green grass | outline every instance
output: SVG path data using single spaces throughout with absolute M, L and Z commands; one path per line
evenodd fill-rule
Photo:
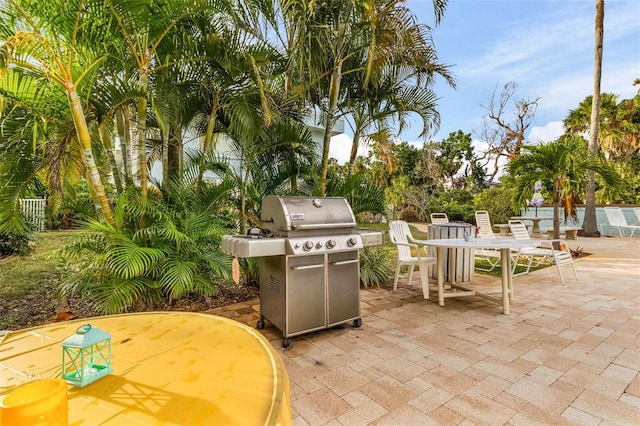
M 82 231 L 59 231 L 35 234 L 35 245 L 30 253 L 22 256 L 13 255 L 0 261 L 0 312 L 4 313 L 0 317 L 0 329 L 13 329 L 23 327 L 27 325 L 35 325 L 55 315 L 55 306 L 57 302 L 55 292 L 59 286 L 56 275 L 56 267 L 58 260 L 53 254 L 53 252 Z
M 496 266 L 493 270 L 488 272 L 486 271 L 481 271 L 477 269 L 476 268 L 475 273 L 480 274 L 498 277 L 501 277 L 502 271 L 501 266 Z M 543 264 L 530 268 L 530 272 L 548 267 L 552 265 L 551 263 L 543 263 Z M 476 260 L 475 264 L 477 268 L 478 266 L 486 269 L 489 267 L 488 263 L 484 261 L 480 261 Z M 517 266 L 515 273 L 517 274 L 525 271 L 527 267 L 521 266 Z
M 422 240 L 428 239 L 428 234 L 409 224 L 412 235 L 415 239 Z M 395 260 L 396 254 L 396 246 L 390 242 L 388 232 L 385 236 L 385 243 L 384 247 Z M 492 271 L 488 272 L 475 269 L 475 273 L 498 277 L 501 277 L 502 271 L 501 266 L 496 266 Z M 370 229 L 384 231 L 388 231 L 388 226 L 385 222 L 381 224 L 367 224 L 363 226 Z M 486 269 L 488 267 L 488 263 L 484 261 L 476 261 L 476 268 L 479 266 Z M 549 264 L 542 264 L 536 267 L 531 267 L 530 272 L 553 265 L 548 263 Z M 516 268 L 516 274 L 523 272 L 527 269 L 521 265 Z

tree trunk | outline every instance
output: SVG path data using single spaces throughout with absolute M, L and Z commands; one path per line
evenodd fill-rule
M 213 95 L 212 104 L 212 108 L 208 120 L 203 145 L 203 152 L 206 153 L 213 152 L 215 148 L 213 141 L 214 129 L 215 123 L 217 119 L 218 102 L 218 98 L 217 93 Z
M 98 217 L 103 223 L 114 224 L 113 213 L 110 205 L 92 153 L 91 138 L 82 106 L 74 85 L 69 85 L 67 88 L 67 93 L 73 119 L 78 139 L 82 149 L 83 160 L 90 186 L 92 187 L 94 194 L 92 198 Z
M 560 224 L 559 211 L 560 213 L 559 204 L 559 200 L 554 199 L 553 204 L 553 239 L 559 239 L 560 237 Z
M 110 165 L 115 187 L 116 187 L 118 193 L 122 193 L 122 185 L 120 173 L 119 169 L 118 169 L 115 157 L 114 146 L 110 137 L 106 131 L 103 123 L 99 125 L 98 130 L 99 135 L 102 143 L 105 148 Z
M 162 165 L 163 169 L 162 184 L 165 185 L 169 182 L 170 175 L 169 164 L 169 131 L 162 131 Z
M 140 76 L 139 85 L 140 88 L 145 95 L 140 97 L 138 101 L 138 107 L 137 111 L 138 115 L 138 151 L 139 173 L 139 180 L 141 199 L 144 204 L 147 198 L 148 177 L 147 166 L 146 139 L 146 127 L 147 107 L 148 101 L 146 95 L 148 88 L 148 74 L 142 72 Z
M 359 146 L 359 142 L 360 136 L 361 131 L 359 126 L 356 126 L 356 129 L 354 133 L 350 155 L 350 159 L 348 171 L 348 175 L 350 176 L 354 173 L 355 163 L 357 156 L 357 151 Z
M 332 72 L 329 93 L 329 103 L 327 113 L 323 143 L 322 161 L 321 165 L 320 184 L 320 196 L 324 196 L 326 192 L 328 165 L 329 152 L 331 137 L 331 135 L 335 121 L 335 115 L 337 111 L 337 106 L 339 98 L 341 79 L 341 72 L 342 64 L 338 63 Z
M 184 156 L 183 142 L 178 132 L 175 129 L 170 132 L 168 142 L 168 156 L 167 160 L 168 174 L 168 179 L 172 179 L 182 174 L 183 166 L 183 154 Z
M 603 42 L 604 22 L 604 0 L 596 0 L 595 37 L 594 80 L 590 128 L 589 149 L 592 153 L 597 154 L 598 150 L 599 117 L 602 68 Z M 595 205 L 595 173 L 590 171 L 588 177 L 588 185 L 585 197 L 585 214 L 583 222 L 581 236 L 590 237 L 599 237 L 600 235 L 597 229 L 597 225 Z
M 127 186 L 132 179 L 132 173 L 130 159 L 130 148 L 131 134 L 129 110 L 129 105 L 123 107 L 118 115 L 116 120 L 120 144 L 122 160 L 122 168 Z

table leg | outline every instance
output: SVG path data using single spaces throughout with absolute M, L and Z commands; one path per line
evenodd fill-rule
M 423 295 L 424 299 L 428 300 L 429 298 L 429 273 L 428 275 L 429 268 L 429 264 L 425 262 L 423 264 L 419 265 L 419 270 L 422 287 Z
M 511 264 L 508 270 L 509 274 L 508 275 L 508 282 L 509 296 L 509 300 L 510 302 L 514 300 L 515 296 L 514 288 L 513 283 L 513 273 L 514 271 L 512 270 L 513 266 Z M 512 255 L 511 249 L 508 254 L 508 258 L 512 263 L 511 253 Z
M 510 249 L 508 248 L 502 248 L 501 251 L 502 277 L 502 296 L 503 314 L 510 314 L 509 297 L 509 290 L 511 286 L 510 280 L 511 276 L 510 270 L 511 266 Z
M 533 224 L 532 229 L 532 234 L 539 235 L 540 235 L 540 228 L 539 226 L 540 220 L 532 220 Z
M 446 247 L 437 247 L 437 262 L 438 296 L 438 300 L 439 306 L 444 306 L 444 261 L 446 254 Z
M 448 262 L 447 275 L 449 279 L 447 281 L 450 285 L 450 291 L 455 293 L 457 290 L 455 286 L 456 283 L 454 278 L 455 276 L 455 268 L 457 262 L 453 259 L 456 259 L 455 255 L 456 249 L 452 248 L 449 248 L 447 255 Z

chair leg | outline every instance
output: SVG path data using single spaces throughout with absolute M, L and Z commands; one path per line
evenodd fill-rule
M 411 286 L 413 285 L 412 280 L 413 279 L 414 265 L 409 265 L 408 268 L 408 285 Z
M 579 280 L 576 269 L 575 270 L 575 266 L 573 262 L 571 262 L 571 265 L 573 272 L 575 280 L 575 281 L 579 281 Z
M 395 291 L 397 288 L 398 281 L 400 272 L 402 265 L 398 262 L 396 269 L 395 277 L 394 281 L 394 285 L 393 290 Z
M 512 276 L 516 276 L 528 274 L 532 265 L 534 255 L 524 255 L 520 254 L 513 266 L 512 271 Z M 526 266 L 524 265 L 520 264 L 519 261 L 522 256 L 524 256 L 528 258 L 528 263 L 527 261 L 526 267 L 527 269 L 523 272 L 521 272 L 517 274 L 515 272 L 518 265 L 523 266 Z
M 565 282 L 561 267 L 561 265 L 556 261 L 555 260 L 555 264 L 558 270 L 561 280 L 562 285 L 564 286 L 565 284 Z

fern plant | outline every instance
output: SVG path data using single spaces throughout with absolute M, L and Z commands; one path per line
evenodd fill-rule
M 226 224 L 218 221 L 211 204 L 224 203 L 224 195 L 230 188 L 224 183 L 208 187 L 206 191 L 201 188 L 195 193 L 196 186 L 184 180 L 174 181 L 149 197 L 146 203 L 141 202 L 138 190 L 130 190 L 119 197 L 114 207 L 114 225 L 104 224 L 94 220 L 85 225 L 90 232 L 62 248 L 59 254 L 64 261 L 60 269 L 62 285 L 61 296 L 76 296 L 86 303 L 94 304 L 97 310 L 105 314 L 124 312 L 141 307 L 152 308 L 161 302 L 179 299 L 190 293 L 212 296 L 217 292 L 217 283 L 230 277 L 231 258 L 219 250 L 221 236 L 227 232 Z

